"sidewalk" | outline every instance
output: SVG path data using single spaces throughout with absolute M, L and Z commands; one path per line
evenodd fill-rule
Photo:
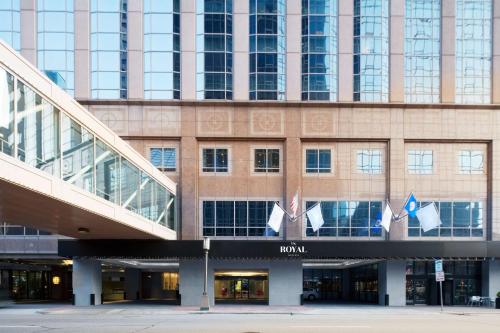
M 234 314 L 243 315 L 247 314 L 272 315 L 323 315 L 327 316 L 362 315 L 385 315 L 389 314 L 408 315 L 422 314 L 431 315 L 500 315 L 500 311 L 492 308 L 476 307 L 445 307 L 442 314 L 439 306 L 417 306 L 395 307 L 386 307 L 375 305 L 324 305 L 284 306 L 246 305 L 218 305 L 213 307 L 208 311 L 200 311 L 198 307 L 189 307 L 169 305 L 158 305 L 138 304 L 131 302 L 120 302 L 118 303 L 111 303 L 93 307 L 77 307 L 67 304 L 16 304 L 0 309 L 0 315 L 11 314 L 70 315 L 111 315 L 115 314 L 126 315 L 186 315 L 197 314 L 201 315 L 222 314 Z

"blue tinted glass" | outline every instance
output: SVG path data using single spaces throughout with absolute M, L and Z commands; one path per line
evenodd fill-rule
M 20 0 L 4 0 L 0 2 L 0 38 L 2 39 L 17 51 L 20 51 Z

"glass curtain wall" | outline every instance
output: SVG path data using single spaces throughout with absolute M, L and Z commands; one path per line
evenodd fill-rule
M 55 107 L 29 86 L 0 67 L 0 151 L 56 177 L 61 177 L 65 181 L 134 212 L 156 223 L 167 226 L 172 229 L 176 229 L 175 196 L 149 174 L 139 168 L 115 151 L 86 127 Z M 13 102 L 15 93 L 18 101 Z
M 0 3 L 0 39 L 2 39 L 18 52 L 20 51 L 20 0 L 2 0 Z
M 353 100 L 364 102 L 387 102 L 389 95 L 389 0 L 354 0 L 354 24 L 353 31 L 354 35 L 353 58 Z
M 91 43 L 91 97 L 95 99 L 127 99 L 127 0 L 91 0 L 90 9 L 91 29 L 90 27 Z
M 455 59 L 456 73 L 456 90 L 455 99 L 456 103 L 462 103 L 485 104 L 490 103 L 491 99 L 492 23 L 492 0 L 456 0 L 456 16 L 455 21 L 456 27 L 456 55 Z
M 405 35 L 404 50 L 405 72 L 405 101 L 409 103 L 439 103 L 440 99 L 440 43 L 441 27 L 440 23 L 441 15 L 441 0 L 406 0 L 405 9 Z
M 57 1 L 51 0 L 38 0 L 37 5 L 37 23 L 38 27 L 37 36 L 37 65 L 40 70 L 44 71 L 49 75 L 60 75 L 64 81 L 60 86 L 73 96 L 74 92 L 74 13 L 73 0 L 61 0 Z
M 180 99 L 180 0 L 144 0 L 144 95 L 146 99 Z
M 232 100 L 232 0 L 197 0 L 197 39 L 196 43 L 197 51 L 197 99 L 221 99 Z
M 337 59 L 338 37 L 337 25 L 338 7 L 337 0 L 302 0 L 302 100 L 317 100 L 336 101 L 337 97 Z
M 250 10 L 249 24 L 250 36 L 250 63 L 249 100 L 285 100 L 286 73 L 286 42 L 285 38 L 286 26 L 286 0 L 249 0 Z

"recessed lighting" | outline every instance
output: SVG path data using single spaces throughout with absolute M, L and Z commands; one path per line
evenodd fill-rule
M 78 233 L 82 234 L 86 234 L 90 232 L 90 230 L 89 229 L 84 227 L 80 227 L 79 229 L 78 227 Z

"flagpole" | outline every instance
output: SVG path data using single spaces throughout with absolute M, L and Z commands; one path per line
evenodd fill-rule
M 413 195 L 413 191 L 411 191 L 402 207 L 399 213 L 398 212 L 397 220 L 399 220 L 409 215 L 407 214 L 403 216 L 401 216 L 402 212 L 406 209 L 404 208 L 407 204 L 412 195 Z

